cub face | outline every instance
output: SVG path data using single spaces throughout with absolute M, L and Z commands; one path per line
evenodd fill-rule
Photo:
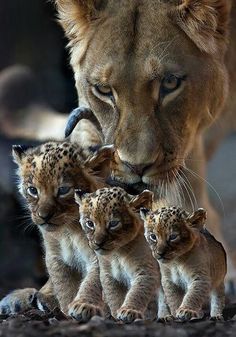
M 146 239 L 149 244 L 155 259 L 162 263 L 167 263 L 179 257 L 189 251 L 192 247 L 197 237 L 197 231 L 203 228 L 206 218 L 206 213 L 203 209 L 199 209 L 191 215 L 182 209 L 177 207 L 164 207 L 154 212 L 147 209 L 141 209 L 140 212 L 141 218 L 144 220 L 145 234 Z
M 31 216 L 33 223 L 40 227 L 40 229 L 47 231 L 56 231 L 70 224 L 77 224 L 78 214 L 78 208 L 74 199 L 74 188 L 80 188 L 85 191 L 93 191 L 100 186 L 104 184 L 100 178 L 92 175 L 92 171 L 99 165 L 108 160 L 113 150 L 108 147 L 104 147 L 89 158 L 85 156 L 82 149 L 76 144 L 65 142 L 51 142 L 35 147 L 26 148 L 22 146 L 13 146 L 13 157 L 18 166 L 18 174 L 20 179 L 19 190 L 26 200 Z
M 108 254 L 115 250 L 117 250 L 128 243 L 136 236 L 140 226 L 140 219 L 137 213 L 135 213 L 140 206 L 150 204 L 152 193 L 148 191 L 145 191 L 138 196 L 131 196 L 122 189 L 118 187 L 111 188 L 104 188 L 92 193 L 81 193 L 81 191 L 76 191 L 75 200 L 79 204 L 80 212 L 80 220 L 82 227 L 86 234 L 89 241 L 90 246 L 97 254 L 104 255 Z

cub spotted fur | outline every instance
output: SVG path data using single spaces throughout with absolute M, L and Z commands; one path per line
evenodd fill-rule
M 180 208 L 174 207 L 164 207 L 154 212 L 147 209 L 141 209 L 140 214 L 144 221 L 145 231 L 145 236 L 151 248 L 154 257 L 159 262 L 161 274 L 161 281 L 166 298 L 167 303 L 173 316 L 183 320 L 187 320 L 201 317 L 202 313 L 202 306 L 208 301 L 208 297 L 210 297 L 211 310 L 210 314 L 213 319 L 223 319 L 222 312 L 224 305 L 224 280 L 226 273 L 226 255 L 223 247 L 205 228 L 206 213 L 203 209 L 199 209 L 191 215 Z
M 158 265 L 153 257 L 144 237 L 144 230 L 142 221 L 137 213 L 137 209 L 142 205 L 147 205 L 151 202 L 152 194 L 146 191 L 135 197 L 128 194 L 122 189 L 117 187 L 100 189 L 94 193 L 86 194 L 77 191 L 76 196 L 76 200 L 80 208 L 80 217 L 81 224 L 88 238 L 90 247 L 95 251 L 98 257 L 100 269 L 100 277 L 103 288 L 105 301 L 110 308 L 112 315 L 116 318 L 125 322 L 131 322 L 138 318 L 142 318 L 146 315 L 148 306 L 155 298 L 160 282 L 160 278 Z
M 32 304 L 33 299 L 36 295 L 41 309 L 51 305 L 55 305 L 55 296 L 59 303 L 61 310 L 75 318 L 84 321 L 95 315 L 102 315 L 102 296 L 97 259 L 93 251 L 89 246 L 88 242 L 79 222 L 79 211 L 74 199 L 74 189 L 79 187 L 83 190 L 92 192 L 105 185 L 102 179 L 96 176 L 94 171 L 99 167 L 102 171 L 102 165 L 107 163 L 113 151 L 112 147 L 104 147 L 88 158 L 86 153 L 76 144 L 65 142 L 50 142 L 34 148 L 25 149 L 21 146 L 13 146 L 13 157 L 19 168 L 18 173 L 20 180 L 19 188 L 27 203 L 34 224 L 38 226 L 42 236 L 45 249 L 45 259 L 48 272 L 50 279 L 38 294 L 35 289 L 17 290 L 3 299 L 0 303 L 0 311 L 8 313 L 28 309 Z

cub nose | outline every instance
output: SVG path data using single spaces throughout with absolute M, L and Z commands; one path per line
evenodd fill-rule
M 38 216 L 43 220 L 45 221 L 43 222 L 47 222 L 53 217 L 54 213 L 55 212 L 40 211 L 38 211 Z
M 151 166 L 151 164 L 135 165 L 131 164 L 128 162 L 123 162 L 132 172 L 140 176 L 142 176 L 144 172 L 147 168 Z
M 164 257 L 165 256 L 165 252 L 158 252 L 157 255 L 158 258 L 160 259 Z
M 99 239 L 101 240 L 98 239 L 96 240 L 94 240 L 94 244 L 96 247 L 96 249 L 102 248 L 105 242 L 105 239 Z

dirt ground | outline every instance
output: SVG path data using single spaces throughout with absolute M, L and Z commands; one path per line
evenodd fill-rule
M 111 337 L 145 337 L 174 337 L 202 337 L 206 336 L 213 337 L 235 336 L 236 330 L 236 305 L 232 305 L 227 307 L 224 313 L 226 322 L 216 322 L 205 320 L 188 323 L 176 322 L 166 324 L 158 322 L 149 322 L 140 320 L 129 325 L 115 322 L 111 320 L 105 320 L 96 316 L 88 323 L 84 324 L 80 324 L 74 321 L 66 319 L 62 313 L 58 310 L 48 314 L 44 314 L 37 310 L 32 310 L 24 314 L 9 317 L 5 316 L 0 316 L 0 337 L 40 337 L 44 336 L 59 337 Z

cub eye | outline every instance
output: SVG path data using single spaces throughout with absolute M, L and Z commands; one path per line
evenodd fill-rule
M 95 90 L 99 93 L 98 94 L 105 96 L 111 96 L 113 95 L 112 90 L 110 87 L 111 86 L 101 85 L 96 85 L 94 86 Z
M 89 220 L 86 222 L 86 225 L 88 228 L 93 230 L 95 227 L 95 225 L 93 221 Z
M 67 194 L 71 191 L 71 187 L 69 186 L 63 186 L 59 188 L 58 191 L 58 196 L 63 196 Z
M 150 240 L 154 242 L 157 242 L 157 236 L 156 235 L 152 233 L 152 234 L 149 235 Z
M 109 227 L 108 225 L 109 229 L 114 230 L 119 228 L 121 224 L 119 220 L 113 220 L 109 222 Z
M 178 234 L 171 234 L 169 237 L 169 241 L 174 241 L 178 238 Z
M 168 94 L 174 91 L 179 88 L 182 82 L 182 79 L 173 75 L 167 75 L 163 80 L 161 84 L 161 90 L 164 95 Z
M 32 186 L 31 186 L 27 188 L 27 193 L 34 198 L 37 198 L 38 197 L 38 193 L 37 188 L 36 188 Z

